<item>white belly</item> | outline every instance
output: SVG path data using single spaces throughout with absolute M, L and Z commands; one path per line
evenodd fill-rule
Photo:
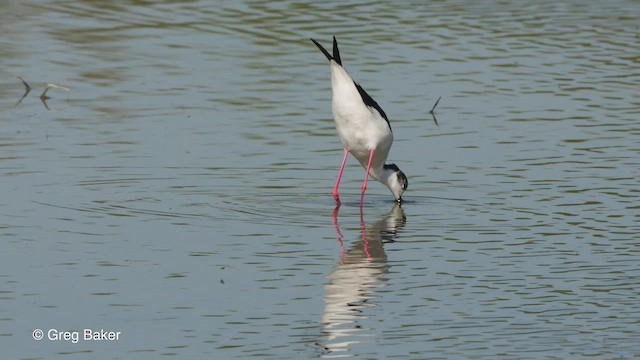
M 371 168 L 377 168 L 383 165 L 393 141 L 393 136 L 387 121 L 374 109 L 365 104 L 353 81 L 343 67 L 332 62 L 332 87 L 333 93 L 332 108 L 337 131 L 344 147 L 348 149 L 350 153 L 354 155 L 365 168 L 367 165 L 370 151 L 375 148 L 375 156 Z

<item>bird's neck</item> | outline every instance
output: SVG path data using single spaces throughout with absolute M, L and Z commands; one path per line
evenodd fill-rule
M 370 170 L 370 174 L 373 178 L 382 183 L 388 186 L 388 180 L 391 175 L 395 173 L 396 172 L 392 170 L 384 167 L 384 164 L 382 164 L 378 167 L 374 167 L 372 166 Z

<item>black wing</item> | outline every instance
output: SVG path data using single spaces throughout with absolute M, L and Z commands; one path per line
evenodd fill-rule
M 385 112 L 379 105 L 359 84 L 354 82 L 355 85 L 364 103 L 369 107 L 377 110 L 381 116 L 385 119 L 385 120 L 391 130 L 391 125 Z M 311 38 L 310 39 L 321 51 L 325 56 L 329 60 L 335 60 L 341 66 L 341 59 L 336 38 L 334 35 L 333 40 L 333 55 L 329 54 L 329 52 L 320 44 L 315 40 Z
M 341 63 L 341 59 L 340 55 L 336 38 L 335 39 L 335 35 L 333 38 L 333 56 L 330 54 L 328 52 L 324 47 L 315 40 L 311 38 L 310 39 L 322 52 L 326 57 L 329 60 L 335 60 L 339 65 L 343 65 Z
M 371 107 L 377 110 L 380 114 L 386 121 L 391 130 L 391 126 L 387 116 L 384 111 L 374 99 L 357 83 L 354 82 L 355 85 L 364 103 L 369 107 Z

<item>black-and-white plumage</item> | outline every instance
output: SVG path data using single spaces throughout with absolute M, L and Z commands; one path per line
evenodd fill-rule
M 322 52 L 330 62 L 333 98 L 332 103 L 332 109 L 337 131 L 345 151 L 342 163 L 334 189 L 333 193 L 335 200 L 339 204 L 338 188 L 348 153 L 352 154 L 367 171 L 362 188 L 362 201 L 367 185 L 368 174 L 389 188 L 398 202 L 402 201 L 402 194 L 407 189 L 408 183 L 406 176 L 395 164 L 385 164 L 390 149 L 393 141 L 393 135 L 388 117 L 376 101 L 358 84 L 352 79 L 342 65 L 336 38 L 333 36 L 333 55 L 329 54 L 323 46 L 313 39 L 311 40 Z

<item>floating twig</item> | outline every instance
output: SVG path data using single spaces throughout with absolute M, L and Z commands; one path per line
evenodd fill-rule
M 42 94 L 40 95 L 40 99 L 47 110 L 48 111 L 59 111 L 57 110 L 53 110 L 49 108 L 47 103 L 46 100 L 51 98 L 46 95 L 49 89 L 53 88 L 55 89 L 59 89 L 65 91 L 70 91 L 70 89 L 66 87 L 57 85 L 55 84 L 49 83 Z
M 65 91 L 70 91 L 70 89 L 66 87 L 57 85 L 55 84 L 49 83 L 42 94 L 40 96 L 41 99 L 50 99 L 48 98 L 50 97 L 46 96 L 47 91 L 52 88 L 59 89 Z
M 429 112 L 431 114 L 436 125 L 439 127 L 439 125 L 436 118 L 435 113 L 435 108 L 436 108 L 438 104 L 441 99 L 441 97 L 439 97 L 435 103 L 432 108 Z
M 50 109 L 46 101 L 46 98 L 40 97 L 40 99 L 47 111 L 52 111 L 54 110 Z
M 31 90 L 31 88 L 27 82 L 20 76 L 15 76 L 22 82 L 25 87 L 25 92 L 15 105 L 17 107 L 30 92 Z
M 31 91 L 31 88 L 27 82 L 20 76 L 16 76 L 23 84 L 25 86 L 26 90 L 27 93 Z
M 435 103 L 430 111 L 430 114 L 434 114 L 434 111 L 438 104 L 441 99 L 441 97 L 439 97 Z

